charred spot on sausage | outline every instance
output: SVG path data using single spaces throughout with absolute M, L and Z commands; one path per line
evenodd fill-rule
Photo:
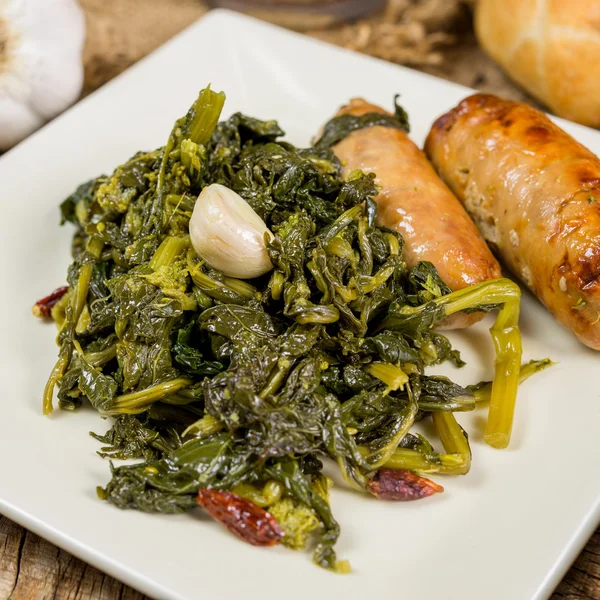
M 594 249 L 584 253 L 578 260 L 577 269 L 577 274 L 582 284 L 580 287 L 581 290 L 589 290 L 594 287 L 600 285 L 600 248 L 594 248 Z
M 551 138 L 552 133 L 549 127 L 542 125 L 537 124 L 529 126 L 526 130 L 525 134 L 530 140 L 532 142 L 543 143 L 548 142 Z

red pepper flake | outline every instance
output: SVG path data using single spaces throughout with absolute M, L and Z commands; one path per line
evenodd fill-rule
M 221 523 L 232 533 L 241 539 L 256 546 L 271 546 L 280 542 L 285 534 L 273 516 L 269 513 L 249 500 L 231 492 L 201 488 L 198 492 L 198 502 L 213 518 Z
M 40 318 L 46 318 L 50 317 L 52 308 L 56 305 L 61 298 L 67 293 L 69 286 L 63 286 L 53 291 L 51 294 L 39 300 L 33 305 L 32 310 L 33 315 Z
M 372 494 L 381 499 L 399 501 L 408 501 L 417 500 L 445 490 L 443 487 L 428 479 L 417 475 L 407 470 L 381 469 L 375 475 L 368 483 L 368 487 Z

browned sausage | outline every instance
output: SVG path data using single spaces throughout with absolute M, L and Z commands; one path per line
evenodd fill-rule
M 547 118 L 544 114 L 524 104 L 500 99 L 490 95 L 478 94 L 465 99 L 455 108 L 437 120 L 427 138 L 425 149 L 438 171 L 465 206 L 488 241 L 497 247 L 500 256 L 512 271 L 526 283 L 557 319 L 589 347 L 600 350 L 600 160 Z
M 441 277 L 453 291 L 501 276 L 500 267 L 461 204 L 439 178 L 421 150 L 420 150 L 402 130 L 381 126 L 356 130 L 332 148 L 347 170 L 359 169 L 376 174 L 376 182 L 381 188 L 376 200 L 378 208 L 378 225 L 400 232 L 405 240 L 405 256 L 410 267 L 422 260 L 430 261 L 435 265 Z M 385 113 L 386 111 L 361 99 L 354 99 L 340 110 L 337 115 L 350 114 L 358 116 L 372 112 Z M 458 313 L 443 322 L 446 328 L 467 327 L 482 317 L 480 313 L 469 315 Z

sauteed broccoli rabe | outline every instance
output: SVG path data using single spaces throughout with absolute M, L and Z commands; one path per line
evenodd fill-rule
M 238 113 L 218 123 L 225 96 L 206 88 L 173 129 L 164 148 L 138 153 L 112 173 L 83 184 L 61 204 L 62 219 L 76 226 L 66 287 L 35 305 L 38 315 L 51 315 L 59 327 L 59 356 L 44 392 L 44 413 L 52 412 L 55 387 L 60 408 L 72 410 L 85 401 L 114 421 L 106 434 L 94 436 L 103 443 L 100 456 L 141 461 L 111 467 L 112 477 L 98 495 L 118 507 L 177 514 L 200 505 L 239 537 L 257 545 L 285 544 L 297 550 L 316 537 L 315 563 L 342 573 L 349 566 L 336 558 L 334 547 L 340 531 L 329 504 L 330 480 L 322 474 L 323 459 L 333 459 L 349 486 L 382 499 L 413 500 L 442 490 L 423 474 L 467 474 L 472 459 L 467 437 L 452 413 L 473 410 L 479 401 L 491 401 L 485 440 L 498 447 L 508 444 L 518 381 L 550 364 L 545 360 L 522 366 L 518 322 L 520 289 L 508 279 L 494 280 L 452 293 L 430 263 L 421 262 L 410 271 L 404 261 L 401 235 L 377 227 L 374 176 L 355 171 L 343 180 L 341 165 L 325 142 L 304 150 L 280 140 L 283 133 L 275 121 L 261 121 Z M 494 381 L 464 388 L 443 377 L 424 373 L 427 368 L 448 360 L 461 367 L 460 355 L 434 326 L 446 317 L 458 311 L 500 311 L 491 331 L 497 353 Z M 432 419 L 444 452 L 437 452 L 426 438 L 410 430 L 420 419 Z M 201 191 L 204 212 L 198 212 L 200 234 L 189 224 Z M 405 112 L 397 110 L 398 124 L 389 126 L 407 127 Z

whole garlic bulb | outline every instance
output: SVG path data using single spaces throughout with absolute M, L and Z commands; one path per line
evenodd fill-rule
M 66 108 L 78 98 L 83 82 L 82 50 L 85 37 L 85 25 L 83 11 L 76 0 L 0 0 L 0 151 L 10 148 Z
M 225 275 L 242 279 L 254 278 L 270 271 L 273 267 L 268 255 L 265 243 L 265 234 L 272 236 L 265 223 L 246 201 L 231 189 L 219 184 L 211 184 L 203 189 L 195 204 L 189 227 L 191 241 L 196 253 L 215 269 L 222 271 Z

